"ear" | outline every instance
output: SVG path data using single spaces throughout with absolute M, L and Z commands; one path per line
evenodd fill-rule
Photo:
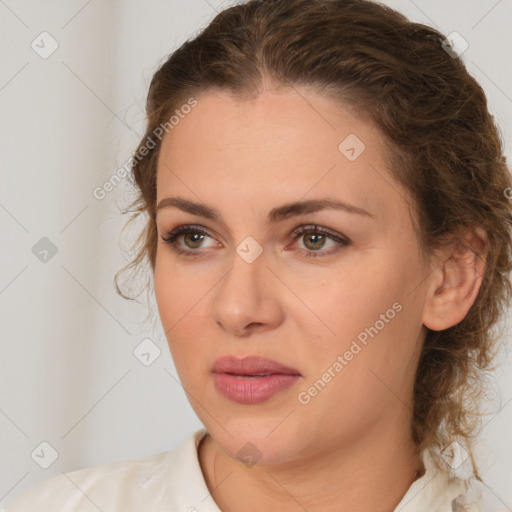
M 463 320 L 474 302 L 482 283 L 485 266 L 487 247 L 487 238 L 485 232 L 479 228 L 475 228 L 444 247 L 440 252 L 437 259 L 438 263 L 430 276 L 423 316 L 423 323 L 427 328 L 437 331 L 444 330 L 457 324 Z

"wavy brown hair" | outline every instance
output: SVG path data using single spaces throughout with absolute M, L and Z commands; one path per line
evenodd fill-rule
M 444 448 L 456 439 L 468 449 L 476 476 L 480 479 L 471 450 L 480 415 L 479 406 L 485 387 L 484 370 L 491 370 L 500 334 L 495 328 L 511 297 L 512 210 L 506 195 L 511 183 L 498 130 L 488 109 L 485 93 L 459 59 L 445 51 L 445 35 L 427 26 L 412 22 L 389 7 L 366 0 L 251 0 L 220 12 L 206 28 L 171 54 L 152 77 L 147 100 L 147 131 L 137 150 L 138 154 L 162 124 L 189 99 L 209 91 L 224 90 L 241 99 L 255 97 L 270 85 L 279 88 L 306 86 L 356 109 L 359 114 L 369 117 L 384 135 L 389 152 L 389 171 L 413 198 L 414 222 L 423 254 L 428 256 L 449 240 L 460 239 L 465 231 L 484 230 L 487 241 L 483 281 L 477 297 L 465 318 L 455 326 L 441 331 L 427 330 L 415 380 L 412 432 L 418 448 Z M 134 245 L 137 251 L 132 261 L 117 273 L 114 279 L 118 293 L 128 299 L 118 286 L 118 274 L 148 262 L 154 272 L 157 243 L 156 214 L 156 185 L 157 161 L 161 144 L 160 140 L 143 158 L 135 160 L 132 167 L 137 196 L 127 211 L 133 213 L 130 221 L 145 213 L 145 225 Z M 150 287 L 151 275 L 144 288 Z

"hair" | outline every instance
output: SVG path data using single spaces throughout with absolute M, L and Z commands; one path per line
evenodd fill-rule
M 152 77 L 147 98 L 147 130 L 138 147 L 137 155 L 161 126 L 169 126 L 169 117 L 191 98 L 208 92 L 225 91 L 242 100 L 256 97 L 267 89 L 306 87 L 333 98 L 371 120 L 383 133 L 389 153 L 389 171 L 413 199 L 413 221 L 423 255 L 430 255 L 449 240 L 463 240 L 463 233 L 484 231 L 485 247 L 485 271 L 477 298 L 462 322 L 442 331 L 427 330 L 415 378 L 411 430 L 418 449 L 437 448 L 438 453 L 457 439 L 469 452 L 474 473 L 480 479 L 471 448 L 481 414 L 479 404 L 485 391 L 484 370 L 491 371 L 500 334 L 495 329 L 511 295 L 512 210 L 507 191 L 512 189 L 498 129 L 487 107 L 486 95 L 458 57 L 447 50 L 446 37 L 429 26 L 409 21 L 405 16 L 384 5 L 367 0 L 251 0 L 223 10 L 195 37 L 188 40 L 169 56 Z M 133 213 L 129 223 L 143 213 L 146 224 L 134 243 L 138 253 L 114 278 L 117 293 L 130 300 L 118 287 L 118 274 L 148 262 L 154 274 L 157 244 L 156 213 L 156 186 L 157 164 L 161 140 L 142 158 L 133 159 L 132 170 L 137 196 L 127 211 Z

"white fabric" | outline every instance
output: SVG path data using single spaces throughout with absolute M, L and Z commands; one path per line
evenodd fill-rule
M 6 512 L 108 512 L 220 512 L 208 489 L 199 464 L 197 446 L 206 433 L 206 429 L 200 429 L 191 435 L 174 450 L 140 458 L 114 462 L 58 475 L 38 483 L 8 506 Z M 467 488 L 465 481 L 449 477 L 437 468 L 428 452 L 423 452 L 422 457 L 426 472 L 412 484 L 394 512 L 428 512 L 479 511 L 479 508 L 465 508 L 461 505 L 451 504 L 458 496 L 461 503 Z

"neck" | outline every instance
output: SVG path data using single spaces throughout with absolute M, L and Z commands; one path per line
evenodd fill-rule
M 301 508 L 311 512 L 330 510 L 334 512 L 366 512 L 370 510 L 382 512 L 392 512 L 423 469 L 416 447 L 410 436 L 382 434 L 393 430 L 382 430 L 382 424 L 376 432 L 357 441 L 329 449 L 327 453 L 319 454 L 314 458 L 304 458 L 277 465 L 257 465 L 249 467 L 225 454 L 210 435 L 205 437 L 199 448 L 199 459 L 208 488 L 220 509 L 227 512 L 241 510 L 248 512 L 267 510 L 297 511 Z

